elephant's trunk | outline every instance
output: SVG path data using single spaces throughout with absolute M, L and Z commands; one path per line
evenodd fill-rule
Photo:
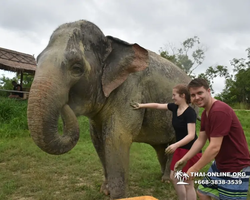
M 68 92 L 66 88 L 59 84 L 48 82 L 49 78 L 47 77 L 45 78 L 35 78 L 32 85 L 29 97 L 27 114 L 28 118 L 28 124 L 31 135 L 35 143 L 44 151 L 50 154 L 56 154 L 56 155 L 65 153 L 72 149 L 76 144 L 79 138 L 79 128 L 77 119 L 72 109 L 66 104 L 68 100 Z M 58 120 L 61 113 L 64 124 L 63 135 L 58 134 Z

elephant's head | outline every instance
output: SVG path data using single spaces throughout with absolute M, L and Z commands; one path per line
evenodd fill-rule
M 37 68 L 34 80 L 30 92 L 28 104 L 28 124 L 31 135 L 36 144 L 44 151 L 51 154 L 61 154 L 67 152 L 75 146 L 79 137 L 79 128 L 76 116 L 81 115 L 92 117 L 100 111 L 110 93 L 125 81 L 129 73 L 139 71 L 145 69 L 148 64 L 148 51 L 135 44 L 132 45 L 111 37 L 105 37 L 99 28 L 88 21 L 81 20 L 76 22 L 64 24 L 55 30 L 51 37 L 48 45 L 37 58 Z M 63 135 L 58 134 L 58 120 L 61 115 L 64 123 L 64 128 Z

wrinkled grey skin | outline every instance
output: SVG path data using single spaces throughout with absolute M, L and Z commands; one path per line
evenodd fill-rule
M 148 109 L 133 110 L 130 106 L 131 101 L 146 103 L 147 102 L 171 102 L 172 88 L 177 84 L 190 82 L 189 77 L 177 67 L 170 62 L 156 54 L 141 47 L 137 44 L 130 44 L 112 37 L 106 37 L 97 26 L 87 21 L 82 20 L 72 23 L 63 24 L 55 30 L 51 37 L 48 45 L 38 57 L 37 61 L 38 65 L 30 93 L 28 105 L 28 123 L 31 135 L 37 146 L 47 153 L 57 155 L 65 153 L 72 149 L 76 144 L 79 136 L 79 129 L 77 116 L 83 115 L 89 117 L 91 138 L 103 166 L 105 179 L 101 189 L 105 194 L 110 194 L 112 199 L 126 196 L 129 162 L 129 153 L 132 142 L 142 142 L 151 145 L 156 151 L 163 175 L 162 180 L 168 180 L 170 171 L 169 167 L 170 159 L 163 153 L 166 147 L 175 141 L 174 131 L 171 125 L 171 112 L 167 111 Z M 64 122 L 64 131 L 63 135 L 58 134 L 58 120 L 61 115 Z

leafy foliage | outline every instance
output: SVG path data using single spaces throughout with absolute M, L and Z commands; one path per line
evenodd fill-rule
M 205 58 L 205 51 L 203 47 L 199 46 L 200 42 L 198 37 L 194 35 L 194 37 L 186 39 L 185 41 L 181 43 L 181 47 L 179 48 L 173 47 L 172 45 L 168 45 L 165 49 L 161 48 L 160 51 L 160 55 L 165 58 L 169 60 L 175 64 L 183 70 L 189 75 L 192 75 L 193 71 L 199 66 L 201 65 Z M 170 50 L 171 52 L 168 51 Z
M 226 66 L 218 65 L 214 67 L 211 66 L 209 67 L 208 68 L 205 72 L 206 73 L 202 73 L 198 75 L 199 78 L 203 78 L 206 79 L 210 86 L 212 93 L 214 93 L 214 91 L 212 85 L 214 82 L 214 78 L 219 77 L 217 76 L 222 77 L 226 78 L 226 79 L 230 77 L 228 70 Z
M 242 103 L 247 105 L 247 107 L 250 107 L 250 48 L 248 48 L 247 50 L 246 48 L 247 54 L 247 58 L 242 58 L 238 59 L 234 58 L 231 62 L 230 64 L 234 67 L 233 70 L 234 74 L 231 74 L 231 76 L 228 76 L 225 83 L 225 88 L 222 93 L 220 93 L 217 97 L 217 98 L 230 104 L 238 103 Z
M 167 45 L 165 49 L 161 48 L 159 51 L 161 56 L 167 59 L 172 62 L 184 71 L 188 75 L 192 77 L 196 77 L 203 78 L 207 80 L 210 86 L 212 93 L 214 92 L 212 85 L 216 77 L 221 77 L 225 78 L 225 87 L 222 93 L 215 96 L 216 98 L 225 102 L 229 104 L 234 105 L 238 104 L 246 108 L 250 106 L 250 48 L 246 49 L 247 53 L 247 58 L 241 58 L 239 59 L 235 58 L 230 61 L 230 65 L 234 68 L 232 72 L 228 71 L 229 67 L 221 65 L 213 66 L 208 67 L 205 72 L 197 75 L 192 74 L 195 69 L 202 64 L 205 58 L 205 52 L 204 48 L 200 47 L 200 41 L 198 37 L 194 35 L 194 37 L 186 39 L 179 48 L 174 47 L 171 45 Z

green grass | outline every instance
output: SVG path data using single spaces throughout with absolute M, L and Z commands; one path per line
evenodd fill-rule
M 89 137 L 80 140 L 74 149 L 68 153 L 60 156 L 53 156 L 45 153 L 38 148 L 29 137 L 24 138 L 6 139 L 2 139 L 0 145 L 0 169 L 1 173 L 0 178 L 0 199 L 49 199 L 47 200 L 56 199 L 110 199 L 99 192 L 103 177 L 101 164 Z M 148 144 L 132 144 L 131 153 L 131 158 L 129 184 L 130 196 L 147 195 L 151 195 L 159 198 L 164 197 L 174 197 L 175 193 L 171 184 L 163 184 L 160 180 L 161 177 L 160 168 L 153 149 Z
M 102 167 L 91 141 L 89 133 L 88 120 L 84 117 L 79 118 L 81 132 L 80 139 L 74 149 L 64 155 L 56 156 L 47 154 L 38 148 L 34 143 L 30 137 L 27 128 L 27 121 L 26 117 L 27 102 L 20 102 L 11 100 L 1 101 L 0 118 L 1 125 L 0 130 L 0 200 L 4 199 L 13 200 L 69 200 L 73 199 L 86 200 L 108 200 L 109 198 L 99 192 L 103 178 Z M 159 200 L 172 199 L 176 199 L 176 195 L 172 184 L 168 183 L 161 183 L 161 177 L 160 166 L 158 163 L 155 152 L 151 146 L 141 143 L 133 143 L 130 155 L 129 190 L 129 196 L 137 196 L 146 195 L 153 196 Z M 236 111 L 244 129 L 248 143 L 250 145 L 250 127 L 248 119 L 250 119 L 250 112 L 246 111 Z M 206 171 L 209 166 L 207 166 L 201 171 Z M 10 113 L 3 112 L 4 109 Z M 199 128 L 199 122 L 196 127 Z

